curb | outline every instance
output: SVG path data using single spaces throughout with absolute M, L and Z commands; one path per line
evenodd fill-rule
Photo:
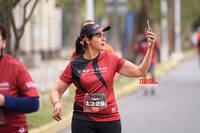
M 55 121 L 38 128 L 29 130 L 29 133 L 44 133 L 48 132 L 49 133 L 56 133 L 64 129 L 71 124 L 72 113 L 72 109 L 69 114 L 63 118 L 64 119 L 59 122 Z M 164 62 L 156 65 L 156 69 L 155 73 L 156 77 L 157 77 L 168 71 L 177 66 L 184 60 L 186 60 L 194 56 L 195 54 L 195 49 L 193 49 L 186 52 L 184 52 L 184 58 L 182 59 L 171 61 Z M 135 78 L 137 79 L 133 82 L 126 85 L 121 89 L 116 90 L 115 93 L 116 98 L 118 98 L 124 95 L 137 90 L 140 86 L 138 78 Z
M 29 133 L 56 133 L 61 130 L 64 129 L 71 124 L 72 110 L 71 113 L 70 113 L 66 116 L 59 122 L 55 121 L 45 125 L 41 127 L 30 130 Z

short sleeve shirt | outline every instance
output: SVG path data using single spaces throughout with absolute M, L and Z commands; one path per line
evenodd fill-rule
M 107 52 L 100 52 L 98 56 L 92 60 L 87 60 L 80 56 L 70 61 L 70 63 L 69 63 L 60 77 L 61 80 L 68 84 L 74 83 L 77 88 L 76 91 L 74 107 L 74 112 L 73 119 L 82 119 L 86 120 L 103 121 L 108 121 L 119 120 L 120 118 L 118 111 L 118 109 L 114 95 L 113 86 L 113 80 L 116 72 L 119 72 L 125 61 L 123 58 L 121 58 L 114 54 Z M 91 93 L 104 93 L 106 94 L 107 102 L 107 108 L 95 114 L 84 113 L 83 108 L 84 96 L 86 92 Z
M 33 81 L 25 66 L 20 62 L 12 57 L 4 53 L 2 59 L 0 59 L 0 93 L 4 95 L 18 97 L 39 97 L 39 95 L 36 86 Z M 23 113 L 12 112 L 3 110 L 3 114 L 5 118 L 5 125 L 14 127 L 27 126 L 27 124 L 25 116 Z

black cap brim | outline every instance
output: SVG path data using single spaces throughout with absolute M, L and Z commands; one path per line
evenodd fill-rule
M 103 32 L 111 30 L 111 26 L 106 26 L 103 30 Z
M 87 33 L 88 37 L 92 36 L 92 35 L 100 33 L 105 32 L 111 29 L 111 26 L 101 27 L 100 25 L 94 24 L 89 24 L 85 26 L 88 26 L 88 29 L 86 35 Z
M 100 27 L 93 32 L 93 35 L 99 33 L 109 31 L 111 28 L 111 26 L 108 26 L 104 27 Z

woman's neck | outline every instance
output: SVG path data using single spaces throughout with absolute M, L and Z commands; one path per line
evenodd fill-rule
M 83 55 L 84 58 L 88 60 L 89 60 L 93 59 L 97 57 L 99 53 L 100 52 L 96 50 L 86 49 L 84 54 Z

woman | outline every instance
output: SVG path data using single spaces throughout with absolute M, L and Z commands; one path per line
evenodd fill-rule
M 90 133 L 121 133 L 121 128 L 120 117 L 114 95 L 113 86 L 113 79 L 116 72 L 122 75 L 132 77 L 139 77 L 145 75 L 150 65 L 154 43 L 155 37 L 152 32 L 148 32 L 147 39 L 148 37 L 148 49 L 145 57 L 143 61 L 139 67 L 122 58 L 119 57 L 114 54 L 107 52 L 102 51 L 104 47 L 106 39 L 104 36 L 104 32 L 110 30 L 110 26 L 102 27 L 96 24 L 86 24 L 81 30 L 80 36 L 77 37 L 76 44 L 76 53 L 77 57 L 71 60 L 64 71 L 61 75 L 57 83 L 55 88 L 51 91 L 51 97 L 52 103 L 54 107 L 53 112 L 53 118 L 59 122 L 62 118 L 62 106 L 60 102 L 60 99 L 62 95 L 70 85 L 72 83 L 77 87 L 76 91 L 72 121 L 72 133 L 83 133 L 81 132 Z

